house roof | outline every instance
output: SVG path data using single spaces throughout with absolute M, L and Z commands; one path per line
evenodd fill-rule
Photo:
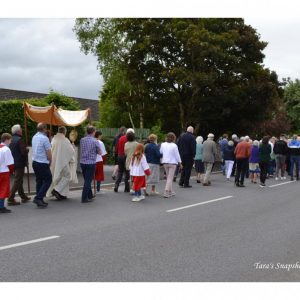
M 0 101 L 10 100 L 14 99 L 18 99 L 23 100 L 33 98 L 43 98 L 47 96 L 49 94 L 33 92 L 16 90 L 0 88 Z M 71 98 L 78 101 L 81 108 L 81 109 L 85 109 L 90 108 L 91 110 L 91 116 L 92 120 L 96 121 L 99 120 L 99 100 L 87 99 L 68 96 Z

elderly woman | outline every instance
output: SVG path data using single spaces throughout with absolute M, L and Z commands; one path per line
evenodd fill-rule
M 259 172 L 260 174 L 259 161 L 259 141 L 255 140 L 252 145 L 250 158 L 249 159 L 249 169 L 251 182 L 255 184 L 257 183 L 257 179 Z
M 151 174 L 150 175 L 147 180 L 147 186 L 151 184 L 151 190 L 150 195 L 154 195 L 159 194 L 156 190 L 156 186 L 159 182 L 160 176 L 160 159 L 162 155 L 161 154 L 159 148 L 157 144 L 157 137 L 155 134 L 151 134 L 148 138 L 149 143 L 145 146 L 145 153 L 146 159 L 149 165 Z
M 171 132 L 167 134 L 166 138 L 166 142 L 162 143 L 161 145 L 160 152 L 162 155 L 162 163 L 166 172 L 167 178 L 164 195 L 165 199 L 175 195 L 172 184 L 175 171 L 177 165 L 180 164 L 182 168 L 181 161 L 181 159 L 179 153 L 178 147 L 175 143 L 176 137 L 174 133 Z
M 197 175 L 197 183 L 201 183 L 201 179 L 204 173 L 203 153 L 203 138 L 202 136 L 198 136 L 196 139 L 196 154 L 194 160 L 195 164 L 195 168 Z

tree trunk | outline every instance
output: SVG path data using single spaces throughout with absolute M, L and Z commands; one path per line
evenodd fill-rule
M 185 116 L 183 104 L 181 102 L 179 103 L 180 115 L 180 122 L 182 131 L 186 130 L 185 129 Z

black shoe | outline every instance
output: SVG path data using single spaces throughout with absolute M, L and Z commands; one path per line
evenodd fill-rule
M 239 182 L 235 182 L 235 184 L 237 187 L 241 187 L 240 186 Z
M 182 187 L 183 187 L 183 183 L 180 183 L 179 181 L 179 186 Z
M 294 179 L 295 178 L 291 177 L 291 181 L 294 181 Z
M 178 178 L 174 177 L 173 180 L 173 182 L 176 182 L 176 179 Z
M 116 176 L 115 175 L 111 177 L 113 178 L 111 179 L 116 180 Z
M 0 213 L 11 213 L 11 210 L 10 210 L 5 207 L 1 208 L 0 209 Z
M 52 195 L 56 197 L 57 200 L 63 200 L 63 198 L 61 194 L 54 189 L 53 189 L 51 193 Z
M 190 185 L 184 185 L 183 188 L 192 188 L 192 186 Z
M 118 187 L 120 186 L 116 185 L 115 184 L 114 191 L 114 192 L 118 192 Z
M 239 187 L 245 187 L 245 185 L 244 184 L 240 184 Z
M 47 207 L 48 203 L 47 203 L 42 200 L 38 200 L 35 198 L 34 197 L 33 203 L 35 203 L 36 204 L 38 208 L 43 208 Z
M 199 180 L 197 180 L 197 183 L 201 183 L 201 181 Z

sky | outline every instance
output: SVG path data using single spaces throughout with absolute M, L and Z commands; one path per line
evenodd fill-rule
M 102 85 L 102 79 L 97 68 L 97 58 L 92 55 L 86 55 L 80 51 L 80 44 L 72 30 L 75 20 L 71 19 L 26 19 L 0 18 L 0 88 L 5 88 L 37 92 L 48 93 L 50 88 L 69 96 L 93 99 L 97 99 Z
M 52 89 L 69 96 L 93 99 L 98 99 L 103 81 L 97 66 L 97 58 L 91 54 L 86 55 L 80 51 L 80 44 L 72 30 L 75 20 L 74 18 L 45 19 L 21 18 L 0 18 L 0 88 L 4 88 L 47 93 Z M 294 78 L 300 78 L 300 40 L 296 37 L 300 30 L 300 19 L 295 16 L 288 17 L 284 16 L 279 17 L 249 16 L 245 18 L 245 23 L 254 27 L 261 36 L 262 40 L 269 43 L 264 52 L 266 56 L 264 65 L 277 73 L 280 79 L 288 77 Z

